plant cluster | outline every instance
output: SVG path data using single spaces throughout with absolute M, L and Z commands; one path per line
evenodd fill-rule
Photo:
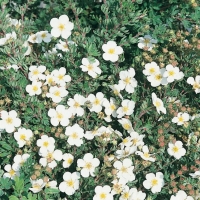
M 200 169 L 200 114 L 199 110 L 200 78 L 200 3 L 196 0 L 186 0 L 182 1 L 174 0 L 125 0 L 82 1 L 67 0 L 44 1 L 32 0 L 18 0 L 14 1 L 0 0 L 1 5 L 0 22 L 0 158 L 1 165 L 0 174 L 0 199 L 11 200 L 89 200 L 155 200 L 159 199 L 168 200 L 198 200 L 200 196 L 199 191 Z

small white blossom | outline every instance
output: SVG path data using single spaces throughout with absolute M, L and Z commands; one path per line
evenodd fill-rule
M 29 143 L 31 138 L 33 135 L 32 131 L 30 129 L 20 128 L 19 128 L 17 132 L 14 133 L 14 137 L 16 140 L 19 146 L 19 148 L 23 147 L 25 144 Z
M 63 163 L 63 167 L 65 168 L 69 168 L 73 162 L 74 160 L 74 156 L 73 155 L 69 153 L 65 153 L 64 155 L 63 153 L 62 159 L 64 160 Z
M 197 75 L 195 78 L 195 80 L 193 77 L 189 77 L 187 80 L 187 83 L 193 86 L 193 90 L 194 89 L 196 94 L 200 93 L 200 75 Z
M 10 164 L 6 164 L 4 168 L 6 172 L 3 174 L 3 178 L 9 178 L 13 179 L 17 176 L 20 176 L 19 171 L 20 169 L 18 165 L 13 165 L 11 166 Z
M 49 137 L 46 135 L 42 135 L 40 140 L 39 138 L 37 141 L 37 146 L 40 147 L 40 153 L 41 153 L 45 152 L 49 150 L 49 151 L 53 151 L 55 147 L 54 142 L 55 144 L 55 139 L 53 137 Z
M 46 183 L 42 180 L 44 179 L 32 180 L 31 178 L 30 182 L 31 180 L 32 187 L 28 189 L 30 190 L 34 193 L 36 193 L 40 192 L 45 185 Z
M 156 64 L 158 63 L 152 62 L 150 63 L 145 64 L 145 69 L 143 70 L 143 74 L 147 76 L 150 76 L 155 74 L 159 72 L 160 70 L 159 66 Z
M 185 113 L 179 112 L 176 118 L 175 116 L 172 120 L 173 123 L 177 123 L 177 125 L 182 125 L 186 122 L 189 121 L 189 117 L 190 118 L 188 113 Z
M 179 159 L 186 154 L 186 150 L 182 147 L 183 145 L 184 144 L 180 141 L 176 141 L 175 144 L 171 143 L 168 144 L 169 148 L 168 147 L 167 151 L 169 154 L 169 155 L 173 156 L 177 159 Z
M 93 200 L 113 200 L 113 195 L 111 194 L 111 190 L 110 186 L 106 185 L 105 186 L 101 187 L 103 186 L 96 186 L 95 189 L 95 197 L 94 195 Z
M 193 200 L 195 199 L 191 196 L 186 196 L 188 195 L 184 192 L 186 191 L 180 190 L 175 194 L 177 195 L 172 195 L 170 199 L 171 200 Z
M 140 37 L 138 38 L 139 40 L 138 46 L 140 49 L 144 49 L 145 46 L 148 50 L 149 51 L 151 51 L 157 42 L 157 40 L 155 39 L 151 39 L 153 38 L 149 35 L 145 35 L 144 37 Z
M 152 154 L 149 154 L 149 150 L 147 146 L 145 144 L 142 148 L 142 152 L 140 151 L 136 151 L 135 155 L 136 153 L 136 155 L 140 155 L 142 159 L 153 162 L 155 162 L 155 158 L 151 157 Z
M 135 102 L 127 99 L 123 100 L 121 104 L 122 106 L 123 107 L 119 107 L 116 112 L 117 112 L 118 116 L 116 117 L 120 118 L 124 116 L 125 115 L 131 115 L 133 113 L 135 106 Z
M 29 93 L 29 96 L 33 96 L 38 95 L 42 93 L 41 86 L 42 86 L 42 82 L 38 82 L 35 80 L 34 80 L 31 85 L 27 85 L 26 88 L 26 92 Z
M 29 80 L 33 81 L 40 80 L 45 80 L 45 76 L 46 75 L 42 74 L 46 69 L 46 67 L 42 65 L 41 66 L 37 66 L 33 65 L 35 66 L 31 66 L 29 67 L 29 71 L 30 71 L 28 75 L 29 79 Z
M 160 115 L 160 112 L 164 112 L 162 113 L 166 114 L 166 109 L 163 104 L 162 100 L 159 98 L 158 99 L 155 93 L 152 93 L 152 98 L 153 104 L 156 108 L 157 111 Z

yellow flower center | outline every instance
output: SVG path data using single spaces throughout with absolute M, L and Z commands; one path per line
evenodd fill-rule
M 161 80 L 162 78 L 161 74 L 157 74 L 155 77 L 156 80 Z
M 123 138 L 123 142 L 125 145 L 128 141 L 128 139 L 126 137 L 124 140 Z
M 59 24 L 58 29 L 59 27 L 60 31 L 63 31 L 65 29 L 65 25 L 63 24 Z
M 127 106 L 125 106 L 121 109 L 123 109 L 123 112 L 127 112 L 129 110 Z
M 161 105 L 162 104 L 158 101 L 156 101 L 155 104 L 156 107 L 160 107 Z
M 176 153 L 179 151 L 179 148 L 176 146 L 174 146 L 172 150 L 175 154 Z
M 51 76 L 48 80 L 48 82 L 50 85 L 53 81 L 53 78 Z
M 113 103 L 110 107 L 110 108 L 112 111 L 115 110 L 116 107 Z
M 61 121 L 63 117 L 64 116 L 60 113 L 57 113 L 57 117 L 59 121 Z
M 9 172 L 9 173 L 11 177 L 15 175 L 15 172 L 12 168 Z
M 32 186 L 34 189 L 38 189 L 38 190 L 42 187 L 37 183 L 36 183 Z
M 60 74 L 59 73 L 58 79 L 61 80 L 63 79 L 64 75 Z
M 128 199 L 129 198 L 129 194 L 130 193 L 126 192 L 123 194 L 123 198 Z
M 131 126 L 127 123 L 123 125 L 124 129 L 126 130 L 130 129 Z
M 175 72 L 171 70 L 171 71 L 168 72 L 169 76 L 174 76 Z
M 129 77 L 128 77 L 124 79 L 125 84 L 130 84 L 130 82 L 131 78 Z
M 92 67 L 94 66 L 90 64 L 87 66 L 88 70 L 88 71 L 92 71 L 94 67 Z
M 95 105 L 99 105 L 100 104 L 100 100 L 96 98 L 94 102 Z
M 36 86 L 32 86 L 34 87 L 32 88 L 35 93 L 38 89 L 39 88 L 35 85 Z
M 200 83 L 199 85 L 196 81 L 193 85 L 193 89 L 200 89 Z
M 46 158 L 49 159 L 53 160 L 54 159 L 53 154 L 54 153 L 48 153 Z
M 70 136 L 74 139 L 77 139 L 78 138 L 78 134 L 75 132 Z
M 47 141 L 46 140 L 43 144 L 44 147 L 48 147 L 49 146 L 49 142 Z
M 185 119 L 181 116 L 177 119 L 181 122 L 185 121 L 183 120 Z
M 74 185 L 74 181 L 72 180 L 68 180 L 70 181 L 66 181 L 66 182 L 69 187 L 73 187 Z
M 54 92 L 54 95 L 58 97 L 60 97 L 60 90 L 59 92 L 58 90 Z
M 6 121 L 8 124 L 12 124 L 13 123 L 13 119 L 9 117 L 6 119 Z
M 135 146 L 137 144 L 138 140 L 137 138 L 136 138 L 132 140 L 132 142 Z
M 142 154 L 145 156 L 143 157 L 149 158 L 150 157 L 149 153 L 145 152 L 147 153 Z
M 150 42 L 150 39 L 144 39 L 144 42 L 147 46 Z
M 105 193 L 101 193 L 100 195 L 100 199 L 105 199 L 107 195 Z
M 76 108 L 80 107 L 80 105 L 77 101 L 76 103 L 75 101 L 74 106 Z
M 158 185 L 158 180 L 157 179 L 153 179 L 151 182 L 151 185 L 154 186 Z
M 115 53 L 115 49 L 112 49 L 112 48 L 108 50 L 109 55 L 110 54 L 114 54 Z
M 39 73 L 40 72 L 36 69 L 34 70 L 33 71 L 33 75 L 38 75 Z
M 47 34 L 46 33 L 42 33 L 41 36 L 43 38 L 47 37 Z
M 26 135 L 25 134 L 21 134 L 20 136 L 20 140 L 25 140 L 26 139 Z
M 113 91 L 115 95 L 119 95 L 119 91 L 115 89 L 114 91 Z
M 156 72 L 155 71 L 155 69 L 154 68 L 150 68 L 149 72 L 152 73 Z
M 85 169 L 86 167 L 89 171 L 92 167 L 92 164 L 89 162 L 85 164 Z
M 73 159 L 72 158 L 68 158 L 67 161 L 68 164 L 71 165 L 73 161 Z
M 123 173 L 127 173 L 127 168 L 123 166 L 122 166 L 121 170 Z

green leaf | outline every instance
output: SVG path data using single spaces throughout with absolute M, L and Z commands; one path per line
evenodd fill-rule
M 24 184 L 24 180 L 19 178 L 17 175 L 15 178 L 15 186 L 14 187 L 17 193 L 21 194 L 22 190 L 23 192 Z
M 10 189 L 13 183 L 12 182 L 9 178 L 2 178 L 0 179 L 1 189 Z
M 12 195 L 12 196 L 9 197 L 9 200 L 19 200 L 19 198 L 17 198 L 17 197 Z
M 60 191 L 58 189 L 52 188 L 46 188 L 45 191 L 45 193 L 52 194 L 58 194 Z

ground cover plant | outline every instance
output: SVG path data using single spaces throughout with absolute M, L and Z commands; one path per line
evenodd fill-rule
M 200 2 L 196 0 L 125 0 L 82 1 L 66 0 L 45 1 L 31 0 L 18 0 L 12 1 L 0 0 L 1 5 L 0 20 L 0 159 L 1 166 L 0 173 L 0 199 L 7 200 L 91 200 L 184 200 L 200 199 L 199 189 L 200 171 L 200 114 L 199 110 L 200 76 Z

